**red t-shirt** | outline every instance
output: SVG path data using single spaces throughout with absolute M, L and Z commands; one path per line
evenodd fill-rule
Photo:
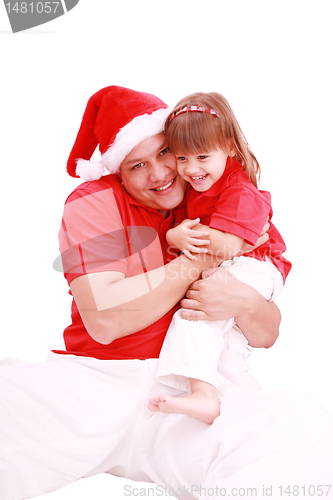
M 291 268 L 291 263 L 281 255 L 286 250 L 286 246 L 280 234 L 271 221 L 273 213 L 271 205 L 271 196 L 269 192 L 258 190 L 249 179 L 241 164 L 234 158 L 228 158 L 226 167 L 220 179 L 208 190 L 204 192 L 198 192 L 189 185 L 184 198 L 187 219 L 194 219 L 200 216 L 200 222 L 213 228 L 238 236 L 251 245 L 256 244 L 268 217 L 270 226 L 268 232 L 269 240 L 254 251 L 246 254 L 259 260 L 265 260 L 267 254 L 279 270 L 285 280 Z M 182 221 L 181 211 L 176 214 L 177 223 Z
M 59 237 L 64 274 L 69 284 L 74 278 L 86 274 L 107 271 L 119 271 L 130 277 L 162 266 L 174 258 L 175 254 L 169 253 L 165 241 L 165 233 L 171 228 L 173 221 L 172 213 L 166 220 L 157 210 L 145 206 L 133 199 L 122 187 L 117 177 L 109 174 L 96 181 L 83 183 L 73 191 L 66 202 Z M 91 338 L 83 323 L 74 299 L 72 305 L 72 324 L 65 329 L 64 336 L 66 351 L 52 351 L 58 353 L 93 357 L 100 359 L 138 359 L 157 358 L 173 315 L 178 305 L 159 320 L 145 329 L 122 338 L 117 339 L 106 345 L 101 344 Z

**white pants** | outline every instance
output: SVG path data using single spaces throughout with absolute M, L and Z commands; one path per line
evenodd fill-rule
M 234 318 L 224 321 L 191 321 L 182 319 L 178 310 L 172 320 L 161 350 L 157 374 L 157 380 L 166 385 L 186 391 L 190 391 L 189 377 L 207 382 L 218 388 L 218 367 L 224 363 L 233 368 L 228 375 L 238 380 L 240 375 L 247 366 L 246 361 L 249 354 L 246 348 L 247 342 L 240 332 L 235 333 L 235 323 Z M 270 260 L 261 261 L 248 257 L 238 257 L 220 264 L 239 280 L 253 287 L 267 300 L 274 300 L 282 289 L 283 285 L 282 275 Z
M 34 364 L 0 365 L 0 500 L 23 500 L 53 491 L 82 478 L 104 472 L 134 480 L 152 482 L 174 490 L 177 498 L 208 500 L 221 497 L 221 492 L 238 499 L 244 498 L 244 488 L 257 488 L 256 498 L 263 498 L 263 485 L 272 487 L 276 498 L 280 498 L 279 485 L 332 485 L 333 441 L 333 422 L 320 405 L 312 398 L 289 391 L 263 391 L 249 379 L 249 389 L 241 388 L 228 378 L 227 372 L 220 378 L 222 386 L 227 379 L 229 389 L 224 396 L 220 415 L 211 426 L 182 415 L 167 415 L 147 410 L 148 399 L 161 392 L 179 396 L 180 391 L 163 386 L 156 381 L 157 359 L 118 361 L 105 361 L 68 355 L 51 354 L 45 362 Z M 219 494 L 212 496 L 212 491 L 219 487 Z M 332 488 L 326 498 L 333 498 Z

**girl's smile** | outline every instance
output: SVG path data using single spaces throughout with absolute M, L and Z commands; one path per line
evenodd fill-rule
M 205 180 L 208 176 L 208 174 L 204 174 L 206 175 L 192 176 L 191 177 L 192 181 L 195 183 L 200 183 Z

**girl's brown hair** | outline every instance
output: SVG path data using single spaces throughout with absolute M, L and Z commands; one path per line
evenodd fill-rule
M 258 186 L 257 179 L 260 179 L 260 166 L 249 145 L 227 100 L 221 94 L 214 92 L 209 93 L 198 93 L 192 94 L 184 98 L 177 104 L 165 123 L 165 132 L 170 150 L 175 154 L 198 154 L 215 150 L 221 147 L 225 153 L 233 152 L 237 160 L 241 163 L 249 178 L 256 187 Z M 213 114 L 202 112 L 184 112 L 175 117 L 170 120 L 171 114 L 185 107 L 191 106 L 198 106 L 209 110 L 210 109 L 214 110 L 219 116 Z

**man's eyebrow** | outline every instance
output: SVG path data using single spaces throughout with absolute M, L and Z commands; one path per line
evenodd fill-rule
M 167 143 L 165 139 L 162 144 L 161 144 L 153 151 L 152 155 L 158 154 L 161 151 L 167 147 Z M 143 161 L 145 159 L 141 157 L 142 158 L 136 158 L 130 159 L 126 161 L 126 165 L 132 164 L 135 163 L 139 163 Z

